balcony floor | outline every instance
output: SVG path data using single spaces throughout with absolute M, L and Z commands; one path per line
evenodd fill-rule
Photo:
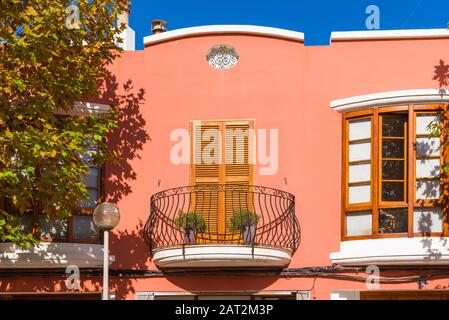
M 182 247 L 182 246 L 154 250 L 153 261 L 159 269 L 200 268 L 243 268 L 253 267 L 256 268 L 284 268 L 290 263 L 291 257 L 291 251 L 287 249 L 263 246 L 254 246 L 254 253 L 252 246 L 236 245 L 224 245 L 215 244 L 211 245 L 195 245 Z

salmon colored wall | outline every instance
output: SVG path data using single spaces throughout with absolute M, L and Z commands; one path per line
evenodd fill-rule
M 161 179 L 161 190 L 189 184 L 189 165 L 172 165 L 168 156 L 173 143 L 169 142 L 170 131 L 176 128 L 187 128 L 192 119 L 255 118 L 256 128 L 279 129 L 279 170 L 274 176 L 256 176 L 256 184 L 282 189 L 284 176 L 289 179 L 285 190 L 296 195 L 296 211 L 302 230 L 300 245 L 289 267 L 318 266 L 330 265 L 329 253 L 339 250 L 341 207 L 341 115 L 330 108 L 330 100 L 359 95 L 394 90 L 438 88 L 438 83 L 433 80 L 434 68 L 449 50 L 449 42 L 445 40 L 351 41 L 334 43 L 330 46 L 304 47 L 302 43 L 269 37 L 245 35 L 211 35 L 177 39 L 149 46 L 142 52 L 129 52 L 111 68 L 119 83 L 131 79 L 137 88 L 145 88 L 145 103 L 141 105 L 140 112 L 146 123 L 144 127 L 151 138 L 131 163 L 137 178 L 129 182 L 133 191 L 118 202 L 123 218 L 118 231 L 135 230 L 138 223 L 147 219 L 149 208 L 149 197 L 158 191 L 157 180 Z M 261 289 L 303 289 L 311 286 L 312 280 L 287 280 L 274 278 L 269 281 L 261 281 L 257 276 L 254 280 L 230 281 L 228 276 L 226 280 L 202 281 L 195 277 L 177 281 L 170 279 L 155 279 L 135 282 L 135 288 L 141 290 L 166 290 L 223 289 L 227 286 L 237 289 L 244 289 L 252 286 Z M 231 44 L 241 56 L 235 68 L 225 71 L 211 69 L 205 58 L 207 51 L 216 44 Z M 129 260 L 130 247 L 118 242 L 113 248 L 118 267 L 156 268 L 148 258 L 148 250 L 142 242 Z M 323 291 L 317 298 L 328 298 L 331 288 L 364 288 L 360 284 L 342 281 L 318 280 Z M 415 282 L 407 287 L 417 286 Z
M 440 39 L 426 40 L 353 41 L 336 42 L 329 46 L 315 47 L 304 47 L 302 43 L 270 37 L 250 35 L 215 35 L 172 40 L 150 46 L 141 51 L 127 52 L 110 69 L 115 78 L 109 85 L 109 94 L 129 94 L 128 103 L 122 104 L 129 116 L 121 121 L 121 129 L 111 136 L 111 144 L 120 146 L 123 159 L 119 167 L 108 167 L 107 175 L 112 182 L 105 187 L 111 199 L 117 202 L 122 214 L 122 219 L 112 238 L 112 251 L 116 258 L 114 268 L 156 269 L 149 257 L 149 252 L 140 232 L 149 214 L 149 200 L 151 195 L 161 190 L 189 184 L 189 165 L 172 165 L 169 156 L 172 143 L 169 139 L 172 129 L 187 128 L 192 119 L 255 118 L 256 128 L 279 129 L 279 170 L 274 176 L 256 176 L 256 184 L 282 189 L 284 176 L 289 179 L 285 190 L 296 195 L 296 211 L 302 230 L 300 246 L 293 258 L 290 267 L 316 266 L 330 266 L 329 253 L 338 251 L 340 242 L 341 194 L 341 115 L 330 108 L 330 100 L 385 91 L 438 88 L 438 84 L 433 80 L 434 70 L 440 59 L 449 59 L 449 41 Z M 265 289 L 270 290 L 309 290 L 313 285 L 313 279 L 285 279 L 260 277 L 224 277 L 185 277 L 132 280 L 114 280 L 120 297 L 134 298 L 134 291 L 221 290 Z M 216 44 L 228 44 L 235 47 L 241 58 L 235 68 L 225 71 L 211 69 L 205 58 L 207 51 Z M 364 289 L 364 283 L 323 279 L 316 279 L 313 296 L 318 299 L 328 299 L 331 289 Z M 381 288 L 417 288 L 416 282 L 402 285 L 386 285 Z M 449 283 L 448 279 L 430 283 L 428 288 Z M 126 92 L 122 86 L 129 79 L 134 87 Z M 141 87 L 144 91 L 143 100 L 137 96 Z M 161 188 L 157 186 L 157 179 L 161 179 Z

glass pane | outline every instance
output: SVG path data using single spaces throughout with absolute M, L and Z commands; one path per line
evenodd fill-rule
M 83 200 L 79 205 L 78 203 L 77 208 L 95 208 L 97 204 L 96 202 L 98 198 L 98 193 L 97 189 L 88 189 L 88 194 L 90 195 L 90 199 L 88 200 Z
M 350 143 L 349 146 L 349 161 L 351 162 L 353 161 L 370 160 L 371 154 L 371 143 L 369 142 L 359 142 L 355 143 Z
M 403 116 L 383 116 L 382 119 L 382 136 L 387 137 L 403 137 L 404 135 L 404 131 L 405 119 L 407 119 Z
M 385 158 L 404 158 L 404 140 L 402 139 L 383 139 L 382 142 L 382 157 Z
M 74 239 L 81 240 L 95 240 L 99 239 L 99 230 L 95 225 L 91 216 L 73 216 L 73 235 Z
M 52 218 L 50 219 L 45 216 L 40 216 L 39 219 L 40 236 L 42 237 L 49 238 L 66 238 L 67 232 L 67 219 Z
M 371 166 L 368 162 L 368 164 L 350 164 L 349 167 L 349 183 L 370 181 L 371 179 Z
M 430 131 L 427 129 L 428 125 L 435 121 L 440 122 L 440 116 L 437 114 L 420 114 L 416 116 L 416 134 L 430 134 Z
M 416 162 L 416 176 L 417 178 L 428 177 L 439 177 L 440 173 L 440 159 L 417 159 Z
M 371 191 L 369 183 L 368 185 L 350 186 L 349 187 L 349 193 L 348 198 L 349 204 L 362 203 L 370 202 L 370 195 Z
M 439 156 L 440 154 L 440 138 L 418 137 L 416 140 L 416 155 L 419 156 Z
M 31 214 L 23 214 L 25 215 L 21 215 L 15 216 L 16 222 L 21 225 L 23 233 L 28 234 L 32 233 L 32 229 L 33 225 L 32 223 L 33 215 Z
M 402 182 L 382 182 L 382 201 L 404 201 L 404 183 Z
M 416 199 L 419 200 L 439 199 L 440 195 L 440 181 L 439 179 L 435 179 L 433 180 L 417 180 L 416 183 Z
M 383 160 L 382 163 L 382 179 L 385 180 L 404 180 L 404 161 L 402 160 Z
M 408 212 L 407 208 L 402 208 L 400 209 L 380 209 L 379 212 L 379 230 L 378 228 L 380 234 L 391 233 L 404 233 L 408 231 Z
M 439 233 L 443 232 L 443 227 L 442 208 L 414 208 L 414 232 L 430 233 L 434 232 Z
M 346 236 L 351 236 L 372 235 L 372 211 L 360 211 L 358 212 L 351 212 L 346 214 Z
M 84 180 L 84 181 L 88 188 L 97 188 L 98 186 L 98 175 L 99 171 L 97 168 L 93 167 L 91 167 L 89 173 L 85 175 Z
M 349 122 L 349 141 L 364 139 L 367 139 L 371 137 L 371 120 L 369 119 L 363 119 L 361 120 L 353 120 Z

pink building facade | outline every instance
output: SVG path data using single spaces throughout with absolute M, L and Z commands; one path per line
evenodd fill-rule
M 333 32 L 329 46 L 304 46 L 302 33 L 272 28 L 251 26 L 205 26 L 163 32 L 146 37 L 144 51 L 127 50 L 110 68 L 111 76 L 105 86 L 105 98 L 117 101 L 123 112 L 119 129 L 111 135 L 111 146 L 121 152 L 121 163 L 104 167 L 101 191 L 105 199 L 117 203 L 122 220 L 111 236 L 111 290 L 116 299 L 204 299 L 212 297 L 250 299 L 330 299 L 423 298 L 446 299 L 449 276 L 443 272 L 449 264 L 449 232 L 446 209 L 447 185 L 443 166 L 446 156 L 443 137 L 430 136 L 432 124 L 445 125 L 448 97 L 444 90 L 449 36 L 448 30 L 422 30 L 347 32 Z M 42 251 L 22 252 L 10 245 L 3 250 L 0 289 L 4 296 L 34 292 L 67 293 L 101 292 L 101 242 L 77 242 L 48 243 Z M 195 222 L 204 219 L 206 227 L 195 232 L 195 239 L 186 237 L 179 213 L 197 213 Z M 232 221 L 236 212 L 256 214 L 255 228 L 244 234 Z M 67 288 L 66 265 L 79 266 L 79 288 Z

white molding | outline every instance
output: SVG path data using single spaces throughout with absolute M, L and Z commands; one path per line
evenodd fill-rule
M 380 106 L 395 105 L 403 103 L 449 103 L 449 93 L 444 90 L 432 89 L 413 89 L 411 90 L 406 90 L 382 92 L 340 99 L 331 101 L 330 106 L 333 109 L 339 112 L 345 112 L 371 108 Z
M 80 268 L 99 268 L 103 266 L 103 245 L 99 244 L 56 243 L 40 243 L 38 246 L 27 249 L 23 249 L 12 243 L 0 243 L 0 269 L 41 268 L 64 268 L 69 265 L 74 265 Z
M 331 41 L 363 40 L 391 39 L 404 39 L 423 38 L 427 39 L 436 38 L 449 37 L 449 29 L 412 29 L 408 30 L 376 30 L 356 31 L 331 32 Z
M 178 29 L 144 37 L 144 45 L 148 45 L 170 40 L 186 37 L 210 34 L 248 34 L 268 36 L 304 42 L 304 33 L 289 30 L 270 27 L 247 25 L 210 25 L 208 26 L 201 26 Z
M 67 111 L 63 110 L 60 109 L 55 112 L 56 114 L 69 115 L 75 116 L 76 115 L 86 115 L 99 116 L 97 115 L 108 113 L 110 110 L 110 106 L 105 104 L 94 103 L 86 102 L 76 102 L 75 101 L 74 106 L 71 110 Z
M 160 268 L 190 268 L 215 267 L 219 268 L 226 267 L 277 267 L 282 268 L 288 265 L 291 259 L 291 252 L 287 249 L 258 246 L 254 246 L 254 253 L 251 246 L 237 245 L 194 245 L 190 246 L 160 249 L 155 252 L 153 256 L 153 262 Z
M 360 266 L 377 265 L 449 265 L 449 238 L 429 237 L 417 237 L 413 238 L 392 238 L 345 241 L 340 243 L 340 251 L 329 254 L 332 263 L 345 266 L 346 265 Z

